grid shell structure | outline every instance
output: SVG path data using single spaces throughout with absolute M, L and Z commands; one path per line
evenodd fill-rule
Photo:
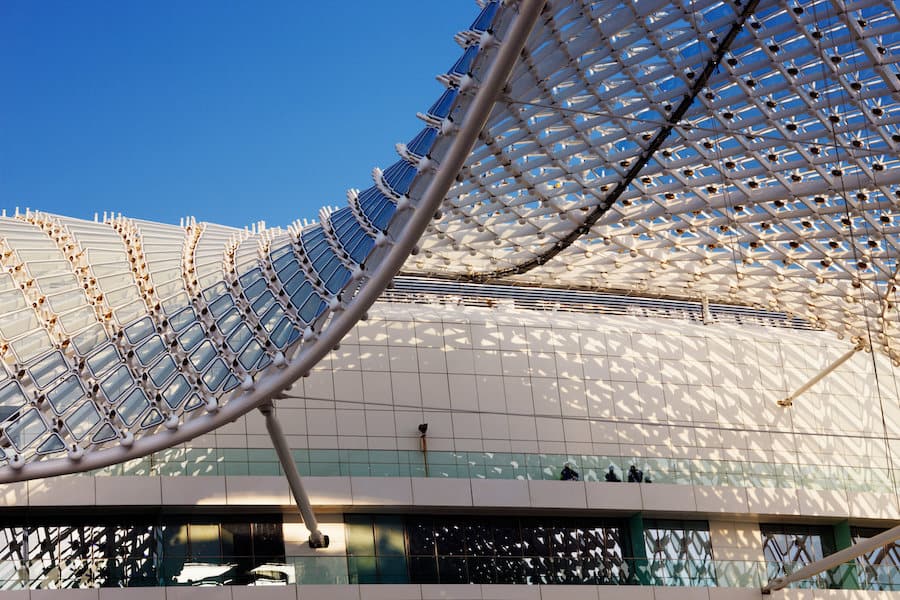
M 149 453 L 212 430 L 276 396 L 329 351 L 377 296 L 410 250 L 399 241 L 421 239 L 402 271 L 457 280 L 565 286 L 742 304 L 790 313 L 898 360 L 896 290 L 898 171 L 898 16 L 895 4 L 877 2 L 666 1 L 551 2 L 544 7 L 463 167 L 438 212 L 421 200 L 441 175 L 463 124 L 526 2 L 486 2 L 472 25 L 456 37 L 464 51 L 450 70 L 438 77 L 447 89 L 421 117 L 425 127 L 398 150 L 398 162 L 374 172 L 370 189 L 349 192 L 346 207 L 323 211 L 317 224 L 296 223 L 284 229 L 239 230 L 191 221 L 179 227 L 115 217 L 92 223 L 31 211 L 0 220 L 0 482 L 94 468 Z

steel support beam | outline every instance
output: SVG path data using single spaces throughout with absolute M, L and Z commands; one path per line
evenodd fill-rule
M 788 576 L 772 580 L 761 590 L 764 595 L 782 589 L 793 583 L 808 579 L 820 573 L 852 560 L 862 555 L 882 547 L 900 538 L 900 525 L 872 537 L 850 547 L 818 560 L 805 566 Z
M 307 493 L 302 483 L 301 477 L 278 419 L 273 402 L 269 402 L 259 407 L 260 412 L 264 415 L 267 429 L 296 503 L 303 519 L 304 524 L 310 533 L 309 544 L 310 548 L 327 548 L 329 544 L 329 537 L 321 533 Z
M 777 401 L 778 406 L 787 408 L 792 406 L 794 400 L 812 387 L 851 358 L 855 354 L 863 348 L 861 346 L 857 346 L 847 352 L 830 365 L 818 373 L 801 386 L 792 394 L 781 400 Z

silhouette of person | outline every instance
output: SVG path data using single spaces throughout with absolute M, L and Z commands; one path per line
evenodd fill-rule
M 628 472 L 627 480 L 628 482 L 639 483 L 643 481 L 643 472 L 637 468 L 633 465 L 631 465 Z
M 578 481 L 580 477 L 578 472 L 571 468 L 570 464 L 567 462 L 561 472 L 560 480 L 567 481 Z
M 606 474 L 605 475 L 605 480 L 608 482 L 621 482 L 620 478 L 616 475 L 614 466 L 610 465 Z

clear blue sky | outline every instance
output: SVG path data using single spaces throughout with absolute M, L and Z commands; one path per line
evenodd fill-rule
M 433 77 L 450 66 L 461 51 L 451 36 L 471 23 L 479 10 L 473 0 L 224 1 L 220 0 L 61 1 L 0 0 L 0 208 L 27 207 L 83 218 L 111 209 L 129 216 L 172 223 L 186 215 L 238 227 L 262 218 L 270 225 L 286 224 L 296 217 L 316 217 L 320 205 L 343 205 L 347 187 L 368 187 L 372 166 L 387 166 L 396 159 L 394 143 L 408 141 L 422 125 L 414 113 L 425 110 L 443 89 Z

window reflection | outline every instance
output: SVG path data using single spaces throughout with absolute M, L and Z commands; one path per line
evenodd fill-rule
M 383 583 L 392 582 L 458 584 L 589 584 L 626 583 L 628 574 L 623 543 L 623 523 L 613 520 L 578 519 L 490 518 L 451 516 L 432 517 L 428 516 L 389 517 L 362 515 L 347 516 L 350 581 L 354 583 Z
M 760 529 L 762 536 L 764 556 L 767 564 L 767 576 L 769 580 L 788 575 L 802 567 L 835 552 L 834 532 L 828 527 L 796 525 L 761 525 Z M 799 584 L 802 587 L 831 588 L 839 587 L 833 572 L 823 572 Z
M 70 518 L 63 524 L 40 520 L 21 526 L 0 526 L 0 589 L 49 588 L 132 587 L 167 585 L 194 585 L 257 584 L 264 581 L 288 583 L 288 576 L 280 572 L 260 572 L 261 566 L 285 563 L 284 543 L 281 523 L 276 521 L 248 522 L 217 522 L 208 518 L 203 522 L 192 522 L 189 518 L 167 517 L 156 519 L 137 519 L 97 522 L 102 519 Z

